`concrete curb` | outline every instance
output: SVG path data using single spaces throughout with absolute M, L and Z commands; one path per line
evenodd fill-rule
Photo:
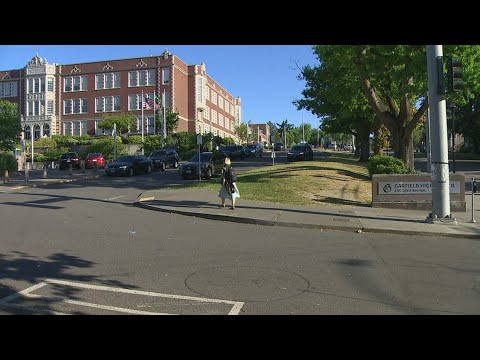
M 464 238 L 471 239 L 480 239 L 480 235 L 470 234 L 446 233 L 422 232 L 405 230 L 387 229 L 374 228 L 368 227 L 356 228 L 351 226 L 311 224 L 307 224 L 277 221 L 272 221 L 224 215 L 209 214 L 163 208 L 147 204 L 143 201 L 136 200 L 133 204 L 134 207 L 138 207 L 150 210 L 174 214 L 178 214 L 186 216 L 190 216 L 212 220 L 232 222 L 259 225 L 314 229 L 322 231 L 338 231 L 354 233 L 377 233 L 401 235 L 410 235 L 436 237 Z

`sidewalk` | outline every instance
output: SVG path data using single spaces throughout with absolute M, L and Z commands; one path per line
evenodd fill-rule
M 219 208 L 220 200 L 217 196 L 217 192 L 208 190 L 149 190 L 142 193 L 137 199 L 133 205 L 152 210 L 198 217 L 214 220 L 225 221 L 271 226 L 280 226 L 343 231 L 352 233 L 363 232 L 392 234 L 415 235 L 445 236 L 480 239 L 480 196 L 475 195 L 475 206 L 474 219 L 479 222 L 472 223 L 471 185 L 467 182 L 466 187 L 466 212 L 453 212 L 457 223 L 443 223 L 439 221 L 432 224 L 424 222 L 430 211 L 426 210 L 410 210 L 377 208 L 354 206 L 303 206 L 237 199 L 236 210 L 230 210 L 228 199 L 225 208 Z M 103 177 L 105 172 L 100 169 L 96 172 L 91 168 L 84 171 L 74 169 L 71 176 L 68 170 L 48 170 L 47 178 L 43 178 L 43 170 L 30 170 L 30 181 L 26 184 L 23 172 L 11 174 L 9 184 L 4 184 L 3 176 L 0 180 L 0 192 L 7 189 L 14 190 L 29 187 L 46 186 L 51 184 Z
M 466 197 L 467 211 L 453 214 L 457 224 L 438 221 L 432 224 L 425 221 L 431 211 L 425 210 L 410 210 L 377 208 L 353 206 L 302 206 L 238 199 L 235 210 L 231 210 L 228 199 L 225 208 L 219 208 L 220 201 L 216 192 L 208 190 L 192 190 L 180 189 L 178 190 L 149 190 L 140 195 L 134 205 L 146 209 L 216 220 L 272 226 L 307 228 L 322 230 L 337 230 L 355 233 L 363 232 L 393 234 L 443 236 L 480 239 L 480 223 L 472 223 L 471 196 L 470 192 Z M 475 196 L 475 220 L 480 213 L 480 197 Z

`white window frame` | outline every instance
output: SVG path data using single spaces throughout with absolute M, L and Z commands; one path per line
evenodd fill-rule
M 217 94 L 213 89 L 212 91 L 212 95 L 211 93 L 212 97 L 211 96 L 212 100 L 211 102 L 216 105 L 217 105 Z
M 219 94 L 218 100 L 218 104 L 219 108 L 223 110 L 224 106 L 224 98 L 220 95 Z
M 63 92 L 71 92 L 88 91 L 88 76 L 86 75 L 82 75 L 78 76 L 64 77 Z M 67 90 L 67 83 L 71 84 L 70 85 L 70 90 Z M 75 86 L 78 86 L 78 90 L 75 90 Z M 75 84 L 77 80 L 75 79 L 78 79 L 78 83 L 77 85 Z
M 170 84 L 170 68 L 162 68 L 162 83 L 163 85 L 167 85 Z
M 143 70 L 137 70 L 128 72 L 128 87 L 136 87 L 153 86 L 155 83 L 155 70 L 153 69 L 145 69 Z

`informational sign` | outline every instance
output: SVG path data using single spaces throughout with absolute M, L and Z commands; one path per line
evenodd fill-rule
M 432 182 L 378 182 L 378 195 L 400 195 L 423 194 L 432 194 Z M 460 181 L 451 181 L 450 184 L 450 193 L 459 194 L 460 192 Z
M 202 136 L 201 134 L 197 134 L 197 145 L 202 145 Z

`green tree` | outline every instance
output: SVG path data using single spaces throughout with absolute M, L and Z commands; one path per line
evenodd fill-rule
M 11 151 L 15 149 L 15 147 L 18 142 L 18 136 L 22 130 L 19 117 L 18 108 L 17 104 L 12 102 L 0 99 L 0 150 Z
M 240 123 L 240 125 L 234 127 L 235 132 L 237 137 L 239 138 L 241 143 L 245 143 L 247 139 L 247 125 L 244 123 Z
M 116 124 L 117 130 L 122 134 L 128 133 L 131 129 L 136 127 L 136 117 L 131 113 L 120 113 L 118 114 L 108 115 L 104 117 L 102 121 L 98 125 L 99 128 L 111 130 L 114 128 L 114 124 Z
M 156 115 L 155 119 L 156 123 L 156 130 L 157 128 L 159 132 L 163 127 L 163 111 L 165 110 L 166 133 L 167 136 L 173 134 L 176 130 L 178 126 L 179 118 L 179 114 L 178 112 L 174 112 L 171 108 L 162 108 L 162 111 L 159 111 Z M 159 134 L 163 136 L 163 133 Z

